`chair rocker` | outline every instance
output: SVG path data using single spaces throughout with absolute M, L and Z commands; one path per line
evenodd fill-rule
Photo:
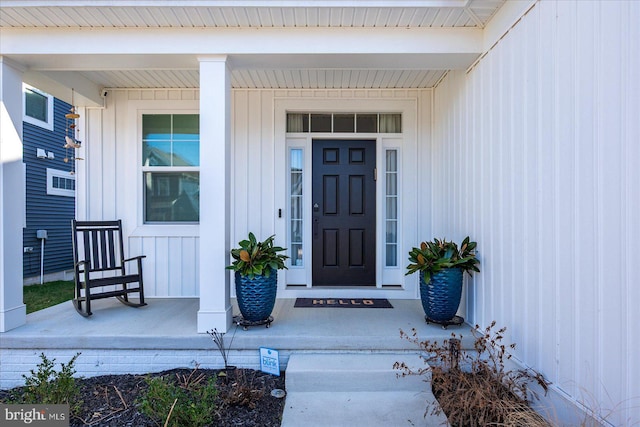
M 124 259 L 122 224 L 121 220 L 111 221 L 77 221 L 73 219 L 72 223 L 74 263 L 75 295 L 73 301 L 74 307 L 82 316 L 87 317 L 91 315 L 91 301 L 99 299 L 114 297 L 124 304 L 134 307 L 139 307 L 147 305 L 144 301 L 142 262 L 145 255 Z M 127 263 L 138 264 L 136 273 L 127 273 L 126 267 Z M 133 293 L 139 293 L 139 302 L 131 301 L 128 295 Z

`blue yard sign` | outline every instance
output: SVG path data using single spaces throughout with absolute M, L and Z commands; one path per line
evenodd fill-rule
M 262 347 L 258 350 L 260 350 L 260 363 L 261 371 L 278 376 L 280 375 L 279 352 L 276 350 Z

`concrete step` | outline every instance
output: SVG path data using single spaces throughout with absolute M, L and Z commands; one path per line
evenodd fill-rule
M 445 416 L 425 415 L 427 401 L 434 398 L 431 392 L 419 393 L 407 391 L 397 391 L 393 392 L 296 392 L 287 394 L 281 427 L 357 427 L 448 426 Z
M 425 376 L 398 377 L 399 371 L 393 368 L 394 362 L 403 362 L 414 369 L 427 367 L 424 362 L 417 354 L 402 353 L 396 354 L 346 353 L 333 353 L 329 354 L 291 354 L 286 371 L 286 384 L 287 394 L 281 427 L 321 427 L 351 427 L 438 426 L 447 425 L 446 417 L 440 416 L 425 415 L 427 404 L 436 402 Z
M 324 391 L 337 392 L 361 391 L 366 392 L 399 391 L 418 391 L 428 386 L 424 381 L 423 376 L 411 376 L 399 378 L 400 371 L 393 368 L 395 362 L 403 362 L 414 369 L 427 367 L 422 359 L 416 354 L 400 354 L 332 353 L 330 354 L 292 354 L 289 359 L 286 371 L 286 388 L 288 392 L 320 392 Z

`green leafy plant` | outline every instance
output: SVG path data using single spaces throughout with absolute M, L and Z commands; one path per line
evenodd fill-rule
M 157 377 L 147 377 L 145 381 L 148 386 L 148 390 L 138 402 L 141 412 L 149 417 L 158 425 L 181 427 L 186 426 L 196 427 L 210 425 L 215 421 L 215 400 L 218 393 L 214 378 L 204 383 L 204 375 L 195 375 L 197 368 L 188 375 L 176 375 L 176 380 L 171 380 L 163 376 Z
M 54 369 L 55 363 L 55 359 L 49 360 L 44 353 L 40 354 L 41 361 L 37 366 L 37 370 L 30 370 L 30 376 L 22 375 L 25 380 L 25 386 L 22 390 L 22 394 L 14 398 L 15 403 L 34 404 L 69 404 L 71 413 L 76 413 L 79 409 L 82 403 L 79 399 L 80 391 L 73 376 L 76 372 L 74 366 L 75 363 L 80 354 L 79 352 L 71 358 L 69 362 L 60 364 L 61 368 L 59 372 Z
M 409 252 L 409 260 L 410 264 L 407 267 L 406 275 L 412 274 L 419 271 L 424 273 L 424 282 L 429 283 L 432 275 L 448 268 L 459 268 L 471 275 L 471 271 L 479 272 L 477 265 L 479 261 L 476 257 L 475 250 L 477 243 L 471 242 L 468 235 L 462 242 L 459 248 L 455 242 L 437 238 L 432 241 L 426 241 L 421 243 L 419 248 L 415 247 Z
M 462 350 L 460 345 L 462 340 L 462 335 L 451 334 L 451 338 L 441 341 L 420 341 L 414 328 L 411 334 L 400 331 L 400 337 L 414 343 L 420 348 L 425 367 L 416 369 L 408 367 L 404 362 L 395 362 L 394 367 L 402 372 L 397 376 L 424 375 L 439 403 L 427 403 L 425 415 L 445 413 L 450 424 L 454 426 L 521 425 L 550 427 L 550 424 L 529 407 L 530 403 L 539 397 L 529 385 L 537 384 L 546 392 L 548 384 L 541 374 L 529 369 L 507 369 L 504 362 L 512 357 L 507 351 L 515 348 L 515 344 L 506 345 L 502 343 L 505 327 L 495 330 L 495 321 L 482 331 L 477 324 L 471 331 L 475 339 L 473 351 Z
M 235 261 L 226 268 L 240 273 L 243 276 L 248 276 L 251 280 L 256 276 L 264 275 L 269 278 L 272 270 L 285 269 L 287 268 L 284 263 L 288 256 L 277 253 L 287 249 L 274 245 L 275 234 L 271 236 L 262 242 L 257 241 L 255 235 L 250 232 L 248 236 L 248 240 L 243 240 L 238 243 L 240 247 L 231 250 L 231 255 Z

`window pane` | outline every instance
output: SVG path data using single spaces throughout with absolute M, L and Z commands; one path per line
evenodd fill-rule
M 397 219 L 397 198 L 392 196 L 387 196 L 386 203 L 386 218 L 389 219 Z
M 386 255 L 385 259 L 386 263 L 385 262 L 386 266 L 392 267 L 393 266 L 397 266 L 397 245 L 393 244 L 387 244 L 385 250 L 386 248 Z
M 302 195 L 302 174 L 300 173 L 292 173 L 291 176 L 291 195 L 294 196 L 298 195 Z
M 174 142 L 173 147 L 173 153 L 172 166 L 199 166 L 199 141 L 181 141 L 179 142 Z
M 387 174 L 386 179 L 386 191 L 387 195 L 397 195 L 397 175 L 394 173 L 390 173 L 392 174 Z
M 356 131 L 359 133 L 377 133 L 377 126 L 378 118 L 377 114 L 356 114 Z
M 171 141 L 143 141 L 143 166 L 171 166 Z
M 152 140 L 156 141 L 159 140 L 171 140 L 171 115 L 164 114 L 166 115 L 143 115 L 142 121 L 143 133 L 143 140 L 147 141 Z
M 402 118 L 401 114 L 380 114 L 379 123 L 380 133 L 402 133 L 401 126 L 401 118 Z
M 190 141 L 199 140 L 199 115 L 195 114 L 180 114 L 176 115 L 173 115 L 173 126 L 172 135 L 174 140 L 188 140 Z
M 311 114 L 311 132 L 332 132 L 331 124 L 332 114 Z
M 333 132 L 355 132 L 355 114 L 335 114 L 333 119 L 334 121 L 334 127 Z
M 144 176 L 145 188 L 145 222 L 199 222 L 199 173 L 159 173 L 145 172 Z
M 41 94 L 25 88 L 25 109 L 26 115 L 44 122 L 48 122 L 48 98 Z
M 288 113 L 287 116 L 287 132 L 309 132 L 309 114 L 305 113 L 299 114 L 301 113 Z
M 397 243 L 397 222 L 395 221 L 387 221 L 386 228 L 386 242 L 389 243 Z
M 386 168 L 387 172 L 393 172 L 397 171 L 397 151 L 395 150 L 387 150 L 386 153 Z

